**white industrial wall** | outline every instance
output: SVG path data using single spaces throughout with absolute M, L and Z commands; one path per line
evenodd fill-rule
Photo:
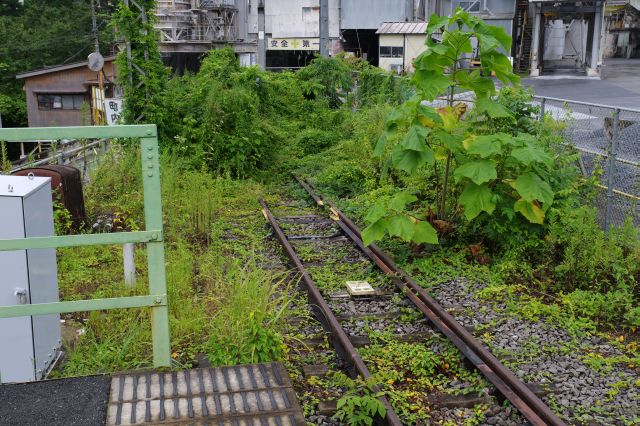
M 319 37 L 319 0 L 269 0 L 265 2 L 265 32 L 275 38 L 300 37 Z M 339 6 L 340 0 L 329 0 L 329 37 L 334 38 L 338 38 L 340 34 L 340 11 Z M 252 8 L 251 13 L 257 15 L 257 7 Z M 257 17 L 256 19 L 256 33 L 257 31 Z
M 413 66 L 413 60 L 423 52 L 426 48 L 425 44 L 426 40 L 426 35 L 418 34 L 407 34 L 405 43 L 406 43 L 404 55 L 405 57 L 405 72 L 412 72 L 415 70 Z
M 379 37 L 379 46 L 395 46 L 404 47 L 404 35 L 398 34 L 381 34 Z M 399 58 L 379 57 L 379 67 L 385 70 L 390 71 L 392 70 L 393 65 L 403 65 L 403 58 Z

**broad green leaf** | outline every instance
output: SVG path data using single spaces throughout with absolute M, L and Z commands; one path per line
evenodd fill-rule
M 445 147 L 450 150 L 455 152 L 459 150 L 461 146 L 462 136 L 454 134 L 448 132 L 443 129 L 437 129 L 432 132 L 432 136 L 438 141 Z
M 415 73 L 413 79 L 418 89 L 425 100 L 432 101 L 445 92 L 452 83 L 450 77 L 442 73 L 442 71 L 426 70 L 417 69 Z
M 376 157 L 381 157 L 384 153 L 387 141 L 387 133 L 383 132 L 378 138 L 377 142 L 373 151 L 373 156 Z
M 387 229 L 389 235 L 398 237 L 405 241 L 410 242 L 414 232 L 414 225 L 410 218 L 405 215 L 396 215 L 389 219 L 389 223 Z
M 434 149 L 434 154 L 435 158 L 437 161 L 441 161 L 445 160 L 448 156 L 449 150 L 441 146 L 436 146 Z
M 454 56 L 455 52 L 451 46 L 440 43 L 429 47 L 430 50 L 434 53 L 438 55 L 449 56 Z
M 440 29 L 449 25 L 449 16 L 440 16 L 434 13 L 429 17 L 426 31 L 428 36 L 429 36 L 439 31 Z
M 489 135 L 477 136 L 473 135 L 463 141 L 463 145 L 468 154 L 477 155 L 483 158 L 487 158 L 501 152 L 502 150 L 502 141 L 500 135 Z
M 416 113 L 420 122 L 424 125 L 428 127 L 433 127 L 437 124 L 441 124 L 442 120 L 436 109 L 432 107 L 420 104 L 416 108 Z
M 482 94 L 486 97 L 495 93 L 495 85 L 492 78 L 482 76 L 480 70 L 476 70 L 462 69 L 455 72 L 455 79 L 459 84 L 460 87 L 470 89 L 478 94 Z
M 462 114 L 459 108 L 449 106 L 438 108 L 438 113 L 442 119 L 442 125 L 443 129 L 450 133 L 455 132 L 459 128 L 460 116 Z
M 401 143 L 401 146 L 407 149 L 415 151 L 426 151 L 428 148 L 426 144 L 425 139 L 428 133 L 427 129 L 419 125 L 413 124 L 408 130 L 404 138 Z
M 503 27 L 488 25 L 480 23 L 473 28 L 473 29 L 478 39 L 481 55 L 486 52 L 500 48 L 502 48 L 506 51 L 510 51 L 511 47 L 512 39 L 506 32 Z
M 481 55 L 482 68 L 495 72 L 497 78 L 505 84 L 513 83 L 511 84 L 519 84 L 520 80 L 519 76 L 512 72 L 512 64 L 506 56 L 498 52 L 492 52 L 486 53 L 486 52 Z
M 476 101 L 475 108 L 477 112 L 482 113 L 486 113 L 489 117 L 493 118 L 508 117 L 512 117 L 512 113 L 503 106 L 490 98 L 478 98 Z
M 541 163 L 546 165 L 550 165 L 552 161 L 552 157 L 541 147 L 537 146 L 533 143 L 527 143 L 525 146 L 513 149 L 510 155 L 522 163 L 526 165 L 536 162 Z
M 388 222 L 387 219 L 380 219 L 372 223 L 363 230 L 361 234 L 364 244 L 368 246 L 373 242 L 379 240 L 383 238 L 387 227 Z
M 404 149 L 400 146 L 396 146 L 392 153 L 392 162 L 395 168 L 402 170 L 408 173 L 413 173 L 422 164 L 426 163 L 433 164 L 435 158 L 432 150 L 428 146 L 426 151 L 417 151 Z
M 471 44 L 471 38 L 469 33 L 457 29 L 446 33 L 445 33 L 442 44 L 447 44 L 453 47 L 453 50 L 459 53 L 470 53 L 474 50 Z
M 415 228 L 412 240 L 417 243 L 438 244 L 438 239 L 437 232 L 429 222 L 425 221 L 420 221 L 415 224 Z
M 478 20 L 477 18 L 473 16 L 462 8 L 458 6 L 454 11 L 454 13 L 451 19 L 452 22 L 456 22 L 460 21 L 469 28 L 473 28 Z
M 405 116 L 399 110 L 395 109 L 389 113 L 385 119 L 385 123 L 387 127 L 392 124 L 398 124 L 402 123 L 405 119 Z
M 476 33 L 481 54 L 487 53 L 495 50 L 500 47 L 500 43 L 496 38 L 489 34 L 485 34 L 478 32 L 480 33 Z
M 465 210 L 465 216 L 469 221 L 475 218 L 483 211 L 492 214 L 496 206 L 493 200 L 493 195 L 487 184 L 477 185 L 473 182 L 469 182 L 460 196 L 458 200 Z
M 418 199 L 416 196 L 406 191 L 401 191 L 394 196 L 389 203 L 389 208 L 395 210 L 399 212 L 404 210 L 405 206 L 410 203 L 414 202 Z
M 364 220 L 368 223 L 372 223 L 377 221 L 386 215 L 386 210 L 381 202 L 377 202 L 367 212 Z
M 541 179 L 539 176 L 532 172 L 525 172 L 516 179 L 513 186 L 523 199 L 530 202 L 537 200 L 550 205 L 553 201 L 554 195 L 552 190 L 548 183 Z
M 454 172 L 454 177 L 457 183 L 463 178 L 468 178 L 476 184 L 479 185 L 483 183 L 488 182 L 497 178 L 497 173 L 495 163 L 490 160 L 479 160 L 477 161 L 472 161 L 464 164 L 456 168 Z
M 413 62 L 413 64 L 417 70 L 428 70 L 442 73 L 444 69 L 453 65 L 454 57 L 447 55 L 441 55 L 437 53 L 437 49 L 433 49 L 442 44 L 434 44 L 427 42 L 427 49 L 419 55 Z M 415 78 L 413 80 L 415 83 Z
M 514 203 L 514 210 L 520 213 L 532 223 L 541 224 L 544 222 L 545 214 L 543 210 L 537 205 L 535 201 L 528 201 L 523 198 L 521 198 Z

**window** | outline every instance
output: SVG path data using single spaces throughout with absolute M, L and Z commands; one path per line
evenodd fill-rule
M 480 12 L 480 1 L 475 0 L 477 1 L 462 1 L 458 4 L 464 10 L 470 12 Z
M 383 58 L 403 58 L 404 48 L 400 46 L 380 46 L 379 52 L 379 56 Z
M 65 94 L 39 94 L 37 97 L 39 110 L 80 110 L 85 100 L 85 96 L 81 94 L 77 95 Z

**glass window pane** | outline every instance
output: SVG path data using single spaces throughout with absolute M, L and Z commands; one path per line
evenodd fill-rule
M 52 96 L 52 108 L 55 109 L 61 109 L 62 107 L 62 97 L 60 96 Z
M 391 55 L 391 47 L 387 46 L 381 46 L 380 49 L 380 57 L 390 57 Z
M 50 96 L 46 95 L 38 95 L 37 100 L 38 98 L 38 108 L 42 110 L 46 110 L 51 109 L 51 100 Z
M 400 58 L 403 57 L 403 47 L 393 47 L 392 50 L 392 57 L 396 58 Z
M 72 110 L 74 109 L 73 100 L 73 96 L 71 95 L 63 95 L 62 97 L 61 95 L 62 103 L 62 109 L 67 110 Z
M 82 107 L 84 100 L 85 100 L 84 95 L 75 95 L 73 96 L 74 102 L 74 109 L 78 110 L 82 109 Z

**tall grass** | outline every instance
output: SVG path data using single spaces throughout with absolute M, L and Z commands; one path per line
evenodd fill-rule
M 284 283 L 284 276 L 264 271 L 251 262 L 244 264 L 240 262 L 225 263 L 222 257 L 217 257 L 209 266 L 212 278 L 211 294 L 219 297 L 210 325 L 212 332 L 206 344 L 207 354 L 212 365 L 227 365 L 231 364 L 263 362 L 281 358 L 284 353 L 284 345 L 279 330 L 286 314 L 289 303 L 288 292 Z
M 165 215 L 168 232 L 175 236 L 185 237 L 192 241 L 197 241 L 206 245 L 210 242 L 215 212 L 221 210 L 224 191 L 224 179 L 216 178 L 206 171 L 182 171 L 174 165 L 181 161 L 172 156 L 165 156 L 162 161 L 163 177 L 163 195 L 165 207 Z
M 287 288 L 282 289 L 282 277 L 260 269 L 260 255 L 255 253 L 262 244 L 266 233 L 256 201 L 263 188 L 254 182 L 214 176 L 205 171 L 189 169 L 184 161 L 164 154 L 161 159 L 163 210 L 165 221 L 166 264 L 173 368 L 185 368 L 194 366 L 201 353 L 206 353 L 214 365 L 276 360 L 283 356 L 283 342 L 278 330 L 287 313 Z M 152 366 L 151 330 L 148 309 L 123 310 L 74 315 L 72 323 L 82 326 L 84 331 L 74 348 L 69 348 L 69 357 L 61 376 L 128 370 Z M 60 282 L 63 297 L 67 300 L 118 296 L 147 293 L 145 251 L 143 247 L 138 247 L 136 257 L 139 280 L 135 289 L 127 289 L 123 282 L 120 248 L 99 246 L 64 250 L 64 256 L 59 258 Z M 131 224 L 143 228 L 143 203 L 139 153 L 133 146 L 115 145 L 93 173 L 85 191 L 89 212 L 94 217 L 118 213 L 126 216 Z

